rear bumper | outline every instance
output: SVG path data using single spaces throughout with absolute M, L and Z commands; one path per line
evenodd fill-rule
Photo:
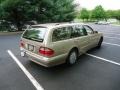
M 64 54 L 53 57 L 49 58 L 38 55 L 29 51 L 25 50 L 24 52 L 26 57 L 27 57 L 32 61 L 43 66 L 48 67 L 54 66 L 60 64 L 65 63 L 67 55 L 68 54 Z

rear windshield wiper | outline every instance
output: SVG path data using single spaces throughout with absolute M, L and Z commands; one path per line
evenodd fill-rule
M 32 40 L 40 42 L 43 42 L 43 39 L 37 39 L 33 37 L 31 37 L 31 41 Z
M 31 39 L 31 38 L 23 36 L 23 38 L 28 39 L 32 40 Z
M 39 39 L 34 37 L 28 37 L 24 36 L 22 37 L 30 40 L 38 41 L 39 42 L 43 42 L 43 39 Z

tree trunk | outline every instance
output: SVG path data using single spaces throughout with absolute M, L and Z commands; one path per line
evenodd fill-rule
M 22 16 L 19 11 L 15 8 L 14 10 L 13 8 L 12 15 L 13 19 L 14 17 L 14 22 L 16 26 L 17 31 L 22 31 L 22 26 L 21 22 L 22 18 L 21 16 Z
M 16 23 L 16 24 L 18 31 L 22 31 L 22 26 L 19 21 L 17 22 Z

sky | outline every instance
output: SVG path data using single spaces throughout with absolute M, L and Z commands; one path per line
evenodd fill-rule
M 89 10 L 93 9 L 94 7 L 98 5 L 102 5 L 105 10 L 115 10 L 120 9 L 120 0 L 75 0 L 75 4 L 76 3 L 80 5 L 80 7 L 84 8 L 83 7 L 88 9 Z

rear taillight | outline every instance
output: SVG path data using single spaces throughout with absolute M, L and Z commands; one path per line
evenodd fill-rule
M 24 47 L 25 45 L 23 41 L 21 39 L 20 41 L 20 47 Z
M 46 47 L 40 47 L 39 52 L 39 54 L 46 56 L 51 56 L 55 53 L 54 52 L 53 50 Z

